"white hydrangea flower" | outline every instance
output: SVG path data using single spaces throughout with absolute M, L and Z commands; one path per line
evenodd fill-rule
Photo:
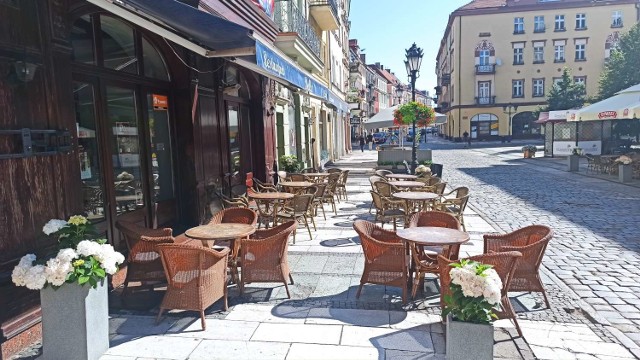
M 36 256 L 33 254 L 27 254 L 21 258 L 18 265 L 13 269 L 12 274 L 12 281 L 15 285 L 20 286 L 26 286 L 26 278 L 30 268 L 33 266 L 33 262 L 36 260 Z
M 61 286 L 66 280 L 68 274 L 73 271 L 73 267 L 70 261 L 66 261 L 56 257 L 48 260 L 45 270 L 46 280 L 50 283 L 55 286 Z
M 58 231 L 69 224 L 64 220 L 55 219 L 51 219 L 50 221 L 45 224 L 42 230 L 46 235 L 50 235 Z
M 59 251 L 56 257 L 62 261 L 72 262 L 70 261 L 74 259 L 78 256 L 78 255 L 75 250 L 70 248 L 66 248 Z
M 91 256 L 99 254 L 101 250 L 101 245 L 98 243 L 94 241 L 90 240 L 82 240 L 78 245 L 76 250 L 79 255 L 86 256 Z
M 41 265 L 35 265 L 28 270 L 25 276 L 25 285 L 28 289 L 35 290 L 39 290 L 43 288 L 47 280 L 45 274 L 45 266 Z
M 118 252 L 116 252 L 112 246 L 108 244 L 101 244 L 100 247 L 100 251 L 95 255 L 97 260 L 100 261 L 101 265 L 107 273 L 111 275 L 115 274 L 118 270 L 118 265 L 124 262 L 124 256 Z

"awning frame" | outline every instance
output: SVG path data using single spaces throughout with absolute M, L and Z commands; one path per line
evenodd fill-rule
M 137 9 L 118 2 L 118 0 L 86 0 L 89 2 L 109 12 L 137 25 L 173 42 L 187 49 L 204 57 L 209 58 L 244 56 L 256 55 L 255 47 L 249 47 L 233 49 L 217 50 L 210 50 L 163 27 L 157 24 L 164 24 L 163 22 L 147 14 L 141 15 Z M 122 5 L 115 4 L 117 2 Z

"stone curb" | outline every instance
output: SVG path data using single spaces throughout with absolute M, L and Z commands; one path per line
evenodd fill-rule
M 565 292 L 574 296 L 577 300 L 577 304 L 589 320 L 597 324 L 602 325 L 628 350 L 637 358 L 640 359 L 640 347 L 632 340 L 619 330 L 612 326 L 610 322 L 600 315 L 597 312 L 593 307 L 584 301 L 569 287 L 543 264 L 541 268 L 543 275 L 550 279 L 553 283 Z M 502 232 L 507 231 L 489 219 L 486 214 L 485 214 L 472 204 L 467 205 L 473 210 L 485 221 L 490 224 L 493 228 Z

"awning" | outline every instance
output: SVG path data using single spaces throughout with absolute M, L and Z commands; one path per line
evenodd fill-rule
M 577 111 L 574 117 L 568 120 L 575 121 L 589 121 L 600 120 L 623 119 L 635 119 L 640 118 L 640 84 L 626 89 L 619 92 L 615 95 L 602 101 L 592 104 Z
M 394 113 L 398 106 L 397 105 L 384 109 L 383 109 L 368 120 L 363 125 L 365 129 L 385 128 L 398 126 L 393 123 Z M 434 125 L 447 123 L 447 116 L 443 114 L 436 112 Z
M 271 78 L 288 86 L 299 89 L 307 94 L 329 103 L 329 90 L 317 81 L 308 73 L 295 64 L 285 55 L 279 50 L 256 39 L 255 44 L 255 56 L 238 57 L 232 60 L 239 65 Z
M 341 99 L 331 91 L 328 92 L 329 96 L 328 100 L 330 104 L 334 106 L 340 111 L 345 112 L 349 112 L 349 106 L 345 101 Z
M 175 0 L 86 0 L 89 2 L 113 14 L 118 16 L 205 57 L 218 57 L 243 56 L 255 54 L 255 41 L 252 37 L 252 30 L 217 16 L 190 6 Z

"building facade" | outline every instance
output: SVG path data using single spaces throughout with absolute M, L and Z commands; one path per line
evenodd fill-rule
M 360 125 L 368 119 L 367 112 L 368 111 L 366 79 L 367 72 L 366 65 L 362 60 L 363 54 L 361 54 L 359 45 L 356 39 L 350 39 L 349 44 L 350 48 L 348 88 L 347 93 L 347 99 L 350 109 L 351 141 L 355 142 L 358 136 L 364 132 Z
M 596 95 L 598 87 L 598 80 L 611 49 L 616 46 L 619 36 L 638 21 L 637 0 L 616 0 L 604 2 L 585 0 L 562 0 L 554 1 L 532 0 L 476 0 L 459 8 L 450 15 L 446 31 L 441 41 L 437 59 L 436 71 L 438 82 L 436 89 L 439 109 L 448 116 L 446 124 L 440 126 L 448 139 L 459 140 L 466 131 L 472 139 L 521 138 L 540 136 L 540 125 L 536 124 L 533 112 L 545 104 L 546 94 L 562 74 L 564 68 L 569 68 L 575 81 L 585 84 L 587 96 Z

